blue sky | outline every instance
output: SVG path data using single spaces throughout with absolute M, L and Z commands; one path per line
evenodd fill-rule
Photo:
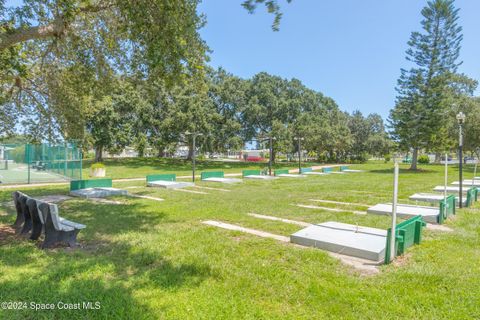
M 207 15 L 207 24 L 201 31 L 201 35 L 213 51 L 210 64 L 215 67 L 221 66 L 231 73 L 246 78 L 262 71 L 288 78 L 298 78 L 309 87 L 335 99 L 342 110 L 351 111 L 357 109 L 365 113 L 376 112 L 386 118 L 394 103 L 396 93 L 394 89 L 401 67 L 409 67 L 404 57 L 411 31 L 420 31 L 421 10 L 427 1 L 413 0 L 293 0 L 291 4 L 283 4 L 283 17 L 279 32 L 274 32 L 270 29 L 273 17 L 260 8 L 255 15 L 249 15 L 240 5 L 243 0 L 203 0 L 199 10 Z M 464 61 L 460 71 L 475 79 L 480 80 L 480 0 L 456 0 L 456 6 L 461 9 L 459 23 L 463 26 L 464 39 L 460 58 Z
M 283 17 L 279 33 L 271 30 L 272 16 L 266 13 L 262 6 L 255 15 L 249 15 L 241 6 L 242 0 L 203 0 L 198 10 L 207 16 L 207 25 L 199 32 L 212 50 L 210 64 L 215 67 L 221 67 L 238 76 L 248 78 L 262 70 L 286 78 L 297 78 L 309 87 L 335 99 L 342 109 L 350 112 L 357 109 L 365 113 L 376 112 L 386 118 L 394 103 L 396 93 L 394 89 L 401 68 L 409 66 L 405 59 L 406 44 L 412 31 L 420 31 L 421 9 L 427 4 L 425 0 L 294 0 L 289 5 L 282 0 Z M 456 0 L 456 6 L 461 9 L 459 22 L 463 27 L 464 40 L 462 45 L 461 58 L 464 62 L 460 71 L 475 79 L 480 81 L 480 18 L 480 0 Z M 23 1 L 17 0 L 7 0 L 7 5 L 15 5 Z

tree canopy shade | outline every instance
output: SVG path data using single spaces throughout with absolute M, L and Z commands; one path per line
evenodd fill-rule
M 413 32 L 408 43 L 409 48 L 406 53 L 406 59 L 416 65 L 408 70 L 402 69 L 397 88 L 398 94 L 395 108 L 390 112 L 390 121 L 393 128 L 393 136 L 404 150 L 414 149 L 411 169 L 416 169 L 418 150 L 423 149 L 440 152 L 452 146 L 452 142 L 449 127 L 455 123 L 453 116 L 454 112 L 453 104 L 463 95 L 472 95 L 477 83 L 463 75 L 457 73 L 457 68 L 461 63 L 459 59 L 462 37 L 462 29 L 458 24 L 458 10 L 454 6 L 454 0 L 434 0 L 428 2 L 426 7 L 421 12 L 423 17 L 422 24 L 423 32 Z
M 52 138 L 55 133 L 64 138 L 78 138 L 83 136 L 84 124 L 90 113 L 95 113 L 93 100 L 103 100 L 104 88 L 114 83 L 117 76 L 134 76 L 141 79 L 161 80 L 166 86 L 185 82 L 195 83 L 204 76 L 204 65 L 207 60 L 207 46 L 197 32 L 205 24 L 205 18 L 197 12 L 198 0 L 142 0 L 138 1 L 120 0 L 25 0 L 14 8 L 6 8 L 4 0 L 0 0 L 0 104 L 9 110 L 1 110 L 0 122 L 2 132 L 11 133 L 15 125 L 15 119 L 25 119 L 24 127 L 33 128 L 34 123 L 48 129 L 48 138 Z M 272 28 L 277 29 L 281 14 L 277 0 L 247 0 L 240 3 L 252 14 L 261 4 L 276 17 Z M 34 132 L 31 139 L 39 139 L 43 133 Z

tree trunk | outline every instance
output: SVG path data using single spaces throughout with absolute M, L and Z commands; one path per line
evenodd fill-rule
M 95 147 L 95 157 L 94 162 L 101 162 L 103 159 L 103 145 L 98 145 L 96 146 Z
M 412 162 L 410 168 L 410 170 L 417 170 L 418 151 L 418 148 L 414 148 L 412 156 Z
M 193 156 L 193 146 L 190 144 L 189 143 L 188 149 L 187 160 L 192 160 Z
M 158 149 L 157 157 L 160 158 L 166 157 L 165 146 L 159 146 Z
M 441 160 L 441 154 L 440 152 L 436 152 L 435 154 L 435 158 L 434 163 L 439 164 Z

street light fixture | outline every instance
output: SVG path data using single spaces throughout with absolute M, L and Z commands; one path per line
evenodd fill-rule
M 299 169 L 298 173 L 301 174 L 301 142 L 302 141 L 305 139 L 302 137 L 296 136 L 298 137 L 294 137 L 294 140 L 297 141 L 298 141 L 298 167 Z
M 193 140 L 192 143 L 193 150 L 192 157 L 192 181 L 195 182 L 195 177 L 196 153 L 196 138 L 197 136 L 201 136 L 204 134 L 196 132 L 191 132 L 187 131 L 186 133 L 185 131 L 185 135 L 191 135 Z
M 459 178 L 460 182 L 459 189 L 459 207 L 462 208 L 463 206 L 463 198 L 462 200 L 463 192 L 463 131 L 463 125 L 465 122 L 466 117 L 464 113 L 463 112 L 459 112 L 456 116 L 459 126 Z

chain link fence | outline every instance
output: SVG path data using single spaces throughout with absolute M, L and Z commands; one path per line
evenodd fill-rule
M 1 184 L 44 183 L 74 180 L 81 179 L 82 175 L 82 158 L 81 149 L 73 142 L 58 144 L 41 143 L 43 144 L 0 144 L 0 178 Z

